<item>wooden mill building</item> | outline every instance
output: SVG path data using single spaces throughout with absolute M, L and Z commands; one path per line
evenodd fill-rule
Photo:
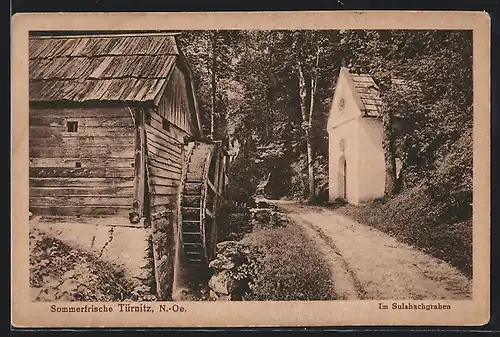
M 30 195 L 29 206 L 33 215 L 46 218 L 65 217 L 84 219 L 99 219 L 99 223 L 153 228 L 156 281 L 162 298 L 167 298 L 172 281 L 175 224 L 180 216 L 179 198 L 187 155 L 194 153 L 187 140 L 201 139 L 200 117 L 195 95 L 193 81 L 188 64 L 179 47 L 178 35 L 170 33 L 151 33 L 117 34 L 113 33 L 57 35 L 31 35 L 29 41 L 29 158 L 30 162 L 29 191 Z M 206 218 L 204 212 L 199 220 L 190 222 L 196 225 Z M 212 153 L 212 147 L 204 146 L 205 153 Z M 195 257 L 197 251 L 189 251 Z
M 30 209 L 35 215 L 108 216 L 133 222 L 144 216 L 146 202 L 150 205 L 152 214 L 164 213 L 176 192 L 175 186 L 181 177 L 183 138 L 200 136 L 199 115 L 189 68 L 179 49 L 176 35 L 146 33 L 130 35 L 31 36 L 29 50 L 30 147 Z M 148 182 L 152 188 L 150 196 L 146 194 Z M 145 180 L 147 173 L 151 181 Z

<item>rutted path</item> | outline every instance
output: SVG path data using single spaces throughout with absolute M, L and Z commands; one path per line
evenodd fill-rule
M 269 201 L 287 212 L 290 218 L 302 226 L 307 234 L 316 240 L 319 251 L 323 253 L 329 264 L 336 287 L 336 291 L 340 299 L 350 300 L 355 299 L 413 299 L 417 300 L 426 299 L 466 299 L 471 297 L 471 281 L 448 263 L 428 255 L 380 231 L 352 220 L 332 210 L 327 208 L 280 201 Z

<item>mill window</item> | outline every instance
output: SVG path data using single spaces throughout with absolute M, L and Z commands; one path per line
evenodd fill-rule
M 67 132 L 77 132 L 78 130 L 78 122 L 76 121 L 67 121 Z
M 171 130 L 170 129 L 170 124 L 168 120 L 164 118 L 163 117 L 162 123 L 163 129 L 167 131 Z

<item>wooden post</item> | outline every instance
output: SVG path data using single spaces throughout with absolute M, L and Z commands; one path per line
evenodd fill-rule
M 215 129 L 214 125 L 215 121 L 216 101 L 216 57 L 217 35 L 217 31 L 214 31 L 212 38 L 212 53 L 211 76 L 212 96 L 210 122 L 210 136 L 213 140 L 214 136 Z
M 145 182 L 145 176 L 146 172 L 145 167 L 146 164 L 145 159 L 145 152 L 146 148 L 145 146 L 146 140 L 145 140 L 144 117 L 144 112 L 141 108 L 134 111 L 135 133 L 135 161 L 134 166 L 135 170 L 133 204 L 133 213 L 135 213 L 136 217 L 140 218 L 144 216 Z M 132 221 L 132 216 L 130 220 Z

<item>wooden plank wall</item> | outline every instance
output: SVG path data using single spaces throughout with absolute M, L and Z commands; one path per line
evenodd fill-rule
M 183 163 L 182 158 L 183 138 L 186 134 L 183 131 L 172 126 L 167 130 L 163 130 L 162 117 L 157 113 L 151 111 L 145 127 L 147 143 L 147 159 L 149 174 L 151 215 L 152 217 L 165 216 L 164 212 L 169 211 L 173 203 L 175 203 L 177 196 L 177 189 L 181 176 L 181 172 Z
M 175 212 L 184 158 L 183 149 L 183 138 L 188 134 L 173 125 L 169 125 L 168 130 L 164 130 L 162 117 L 157 113 L 150 110 L 145 126 L 147 145 L 147 162 L 150 214 L 150 221 L 152 232 L 157 288 L 159 298 L 168 301 L 171 297 L 174 269 L 175 247 L 174 226 L 176 222 L 176 216 Z
M 188 86 L 186 82 L 186 77 L 180 69 L 176 66 L 173 70 L 163 96 L 158 105 L 158 111 L 160 115 L 187 133 L 193 133 L 192 127 L 193 123 L 191 122 L 190 105 L 188 97 Z
M 175 246 L 176 242 L 175 236 L 177 220 L 176 209 L 178 201 L 178 193 L 184 162 L 184 137 L 192 135 L 192 123 L 185 76 L 179 69 L 175 67 L 163 95 L 160 100 L 156 111 L 149 110 L 145 127 L 147 142 L 147 161 L 149 198 L 155 267 L 156 282 L 158 295 L 161 300 L 170 300 L 172 295 L 172 289 L 174 273 Z
M 29 121 L 30 125 L 29 145 L 30 167 L 30 209 L 34 214 L 53 215 L 65 215 L 98 216 L 108 215 L 129 216 L 133 201 L 134 163 L 134 122 L 128 108 L 31 108 Z M 78 132 L 67 132 L 66 121 L 78 121 Z M 76 167 L 77 162 L 81 163 L 81 168 Z

